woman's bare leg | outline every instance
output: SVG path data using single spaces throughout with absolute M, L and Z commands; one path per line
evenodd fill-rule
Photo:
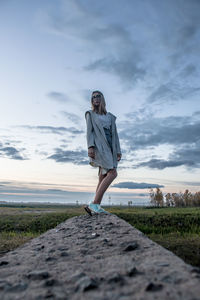
M 96 189 L 96 193 L 98 189 L 100 184 L 101 184 L 102 180 L 106 177 L 107 174 L 102 175 L 101 167 L 100 166 L 99 177 L 99 181 Z
M 117 172 L 115 168 L 110 170 L 109 170 L 106 175 L 98 185 L 98 187 L 96 191 L 95 199 L 94 199 L 93 203 L 98 204 L 100 204 L 104 194 L 107 189 L 112 182 L 117 176 Z

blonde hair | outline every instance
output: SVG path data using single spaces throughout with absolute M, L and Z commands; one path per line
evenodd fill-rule
M 101 99 L 100 104 L 98 109 L 98 113 L 101 114 L 105 114 L 107 113 L 105 99 L 103 93 L 97 90 L 96 90 L 92 92 L 91 99 L 91 106 L 93 111 L 94 111 L 93 98 L 94 93 L 99 93 L 101 96 L 100 101 Z

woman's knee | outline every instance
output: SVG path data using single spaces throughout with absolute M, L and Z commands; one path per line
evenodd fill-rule
M 109 174 L 113 176 L 115 178 L 116 178 L 118 174 L 117 175 L 117 171 L 116 168 L 112 168 L 114 169 L 109 170 Z

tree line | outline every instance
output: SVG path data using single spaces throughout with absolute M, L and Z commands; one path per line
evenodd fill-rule
M 149 192 L 150 196 L 150 202 L 153 206 L 162 207 L 177 207 L 200 206 L 200 191 L 195 193 L 191 193 L 187 188 L 184 193 L 180 192 L 181 193 L 167 193 L 164 195 L 160 188 L 156 188 L 156 189 L 155 193 L 152 187 Z

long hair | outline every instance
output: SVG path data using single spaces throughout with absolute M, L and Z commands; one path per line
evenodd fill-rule
M 94 111 L 93 98 L 93 94 L 95 93 L 99 93 L 101 96 L 100 101 L 101 99 L 100 104 L 98 109 L 98 113 L 101 114 L 106 114 L 107 112 L 106 108 L 106 104 L 105 99 L 103 93 L 97 90 L 96 90 L 92 92 L 91 99 L 91 106 L 93 111 Z

